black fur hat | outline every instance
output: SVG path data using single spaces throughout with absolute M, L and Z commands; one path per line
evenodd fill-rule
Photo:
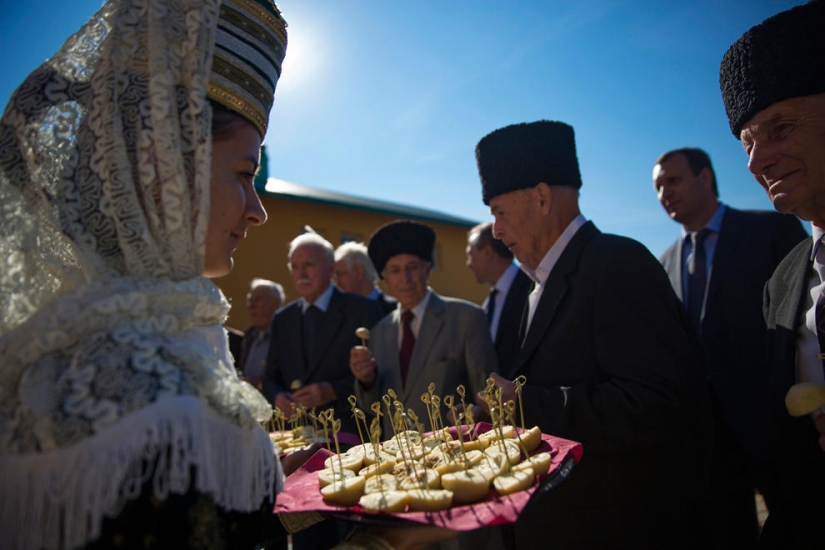
M 582 184 L 576 152 L 574 131 L 572 127 L 562 122 L 541 120 L 536 122 L 511 125 L 495 130 L 480 140 L 476 148 L 476 158 L 482 186 L 482 199 L 488 206 L 492 198 L 509 192 L 533 187 L 542 182 L 551 185 L 564 185 L 579 189 Z
M 424 224 L 409 220 L 397 220 L 383 225 L 371 236 L 368 247 L 368 254 L 379 275 L 383 278 L 382 273 L 389 259 L 399 254 L 410 254 L 415 255 L 428 262 L 432 262 L 436 235 L 433 229 Z
M 731 130 L 738 140 L 742 126 L 757 113 L 774 104 L 783 100 L 825 92 L 825 1 L 814 0 L 808 3 L 780 13 L 755 26 L 741 36 L 729 49 L 723 57 L 720 68 L 720 86 Z

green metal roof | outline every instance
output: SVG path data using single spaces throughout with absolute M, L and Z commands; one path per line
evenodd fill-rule
M 270 196 L 343 207 L 393 216 L 399 218 L 406 218 L 447 224 L 470 228 L 480 222 L 446 214 L 441 212 L 384 201 L 375 200 L 342 193 L 315 188 L 275 178 L 269 177 L 262 192 L 259 187 L 259 193 L 265 196 Z

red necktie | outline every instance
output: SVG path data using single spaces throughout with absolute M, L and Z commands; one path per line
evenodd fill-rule
M 415 338 L 411 326 L 411 322 L 414 317 L 413 311 L 407 310 L 402 313 L 402 341 L 399 353 L 399 360 L 402 382 L 405 385 L 415 342 Z

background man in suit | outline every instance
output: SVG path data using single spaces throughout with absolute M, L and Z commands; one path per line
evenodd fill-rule
M 770 513 L 761 535 L 760 548 L 806 549 L 823 548 L 821 523 L 825 513 L 825 455 L 823 443 L 825 417 L 820 410 L 801 417 L 791 417 L 784 405 L 784 396 L 793 384 L 805 381 L 823 383 L 822 345 L 822 295 L 825 288 L 825 249 L 820 242 L 825 232 L 825 71 L 821 70 L 825 59 L 825 1 L 814 1 L 773 16 L 743 34 L 724 55 L 720 69 L 720 85 L 732 133 L 740 140 L 749 158 L 748 168 L 767 193 L 778 212 L 791 213 L 812 224 L 812 237 L 798 244 L 778 266 L 766 288 L 765 303 L 771 382 L 770 402 L 772 449 L 776 455 L 781 493 L 771 501 Z
M 440 296 L 428 287 L 436 233 L 428 226 L 417 222 L 400 220 L 381 226 L 372 237 L 369 244 L 369 255 L 400 307 L 382 319 L 373 329 L 368 348 L 359 345 L 351 351 L 350 366 L 357 380 L 355 387 L 360 406 L 366 411 L 392 387 L 406 407 L 413 409 L 425 425 L 428 417 L 425 406 L 420 399 L 430 383 L 436 383 L 436 394 L 457 396 L 456 386 L 463 384 L 469 397 L 484 389 L 487 375 L 496 368 L 495 352 L 484 312 L 476 305 L 463 300 Z M 393 434 L 388 418 L 384 415 L 382 429 L 384 434 Z
M 473 227 L 468 234 L 468 243 L 466 248 L 467 266 L 473 273 L 478 282 L 492 286 L 490 294 L 482 305 L 487 315 L 491 334 L 495 346 L 500 373 L 508 373 L 520 346 L 519 331 L 527 297 L 532 287 L 532 280 L 514 263 L 512 252 L 499 240 L 494 238 L 492 232 L 492 223 L 486 222 Z
M 344 291 L 360 295 L 377 301 L 385 314 L 389 313 L 397 307 L 397 301 L 383 293 L 377 285 L 378 274 L 369 257 L 366 245 L 350 241 L 341 245 L 335 250 L 335 263 L 334 280 L 337 287 Z
M 252 280 L 247 298 L 246 305 L 251 322 L 251 326 L 245 331 L 241 342 L 239 355 L 236 367 L 242 373 L 243 379 L 259 389 L 263 389 L 263 381 L 266 376 L 266 364 L 270 346 L 271 326 L 272 318 L 283 302 L 284 296 L 283 287 L 278 283 L 263 279 L 257 278 Z
M 578 198 L 581 182 L 572 127 L 560 122 L 542 121 L 505 127 L 486 135 L 475 148 L 484 199 L 494 217 L 494 233 L 514 254 L 537 285 L 529 296 L 525 338 L 509 376 L 526 375 L 523 395 L 526 424 L 539 426 L 543 432 L 583 442 L 584 456 L 565 482 L 529 504 L 510 531 L 510 548 L 670 548 L 700 548 L 704 542 L 697 509 L 703 460 L 697 453 L 708 446 L 709 413 L 704 386 L 699 375 L 698 352 L 692 344 L 682 309 L 661 266 L 644 246 L 627 238 L 603 234 L 579 213 Z M 494 373 L 496 384 L 503 389 L 505 399 L 515 399 L 512 382 Z
M 342 420 L 344 430 L 355 434 L 356 430 L 347 398 L 351 395 L 354 381 L 349 370 L 349 349 L 360 342 L 354 331 L 361 326 L 371 328 L 382 315 L 376 302 L 353 294 L 341 292 L 331 284 L 334 267 L 334 250 L 330 243 L 318 234 L 304 233 L 291 242 L 289 252 L 289 266 L 294 286 L 300 298 L 286 305 L 273 317 L 271 343 L 267 369 L 267 381 L 264 394 L 279 408 L 289 415 L 292 403 L 302 404 L 308 408 L 334 408 L 336 417 Z
M 668 215 L 682 226 L 682 236 L 673 243 L 660 258 L 676 293 L 685 305 L 702 349 L 712 408 L 714 429 L 710 484 L 711 523 L 716 548 L 756 548 L 759 530 L 754 491 L 757 486 L 771 505 L 773 469 L 768 462 L 768 410 L 760 405 L 766 402 L 768 394 L 766 328 L 762 311 L 763 288 L 776 266 L 793 247 L 807 236 L 796 217 L 773 212 L 739 211 L 719 202 L 716 178 L 709 156 L 701 149 L 686 148 L 666 152 L 658 158 L 653 169 L 653 185 L 659 200 Z

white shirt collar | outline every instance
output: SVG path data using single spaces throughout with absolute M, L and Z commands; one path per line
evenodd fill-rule
M 494 286 L 499 292 L 499 293 L 506 294 L 509 289 L 519 270 L 519 266 L 513 261 L 499 278 Z
M 327 288 L 315 301 L 310 304 L 305 298 L 301 297 L 301 302 L 302 312 L 306 312 L 307 308 L 311 305 L 315 305 L 319 310 L 326 312 L 329 306 L 333 291 L 333 286 L 331 283 Z
M 541 261 L 538 267 L 534 270 L 522 265 L 522 268 L 529 277 L 539 285 L 543 285 L 555 265 L 566 247 L 576 233 L 587 221 L 580 213 L 575 219 L 571 221 L 556 241 L 547 252 Z
M 811 261 L 814 261 L 819 247 L 822 241 L 823 236 L 825 236 L 825 231 L 812 223 L 811 222 L 813 246 L 811 253 Z

